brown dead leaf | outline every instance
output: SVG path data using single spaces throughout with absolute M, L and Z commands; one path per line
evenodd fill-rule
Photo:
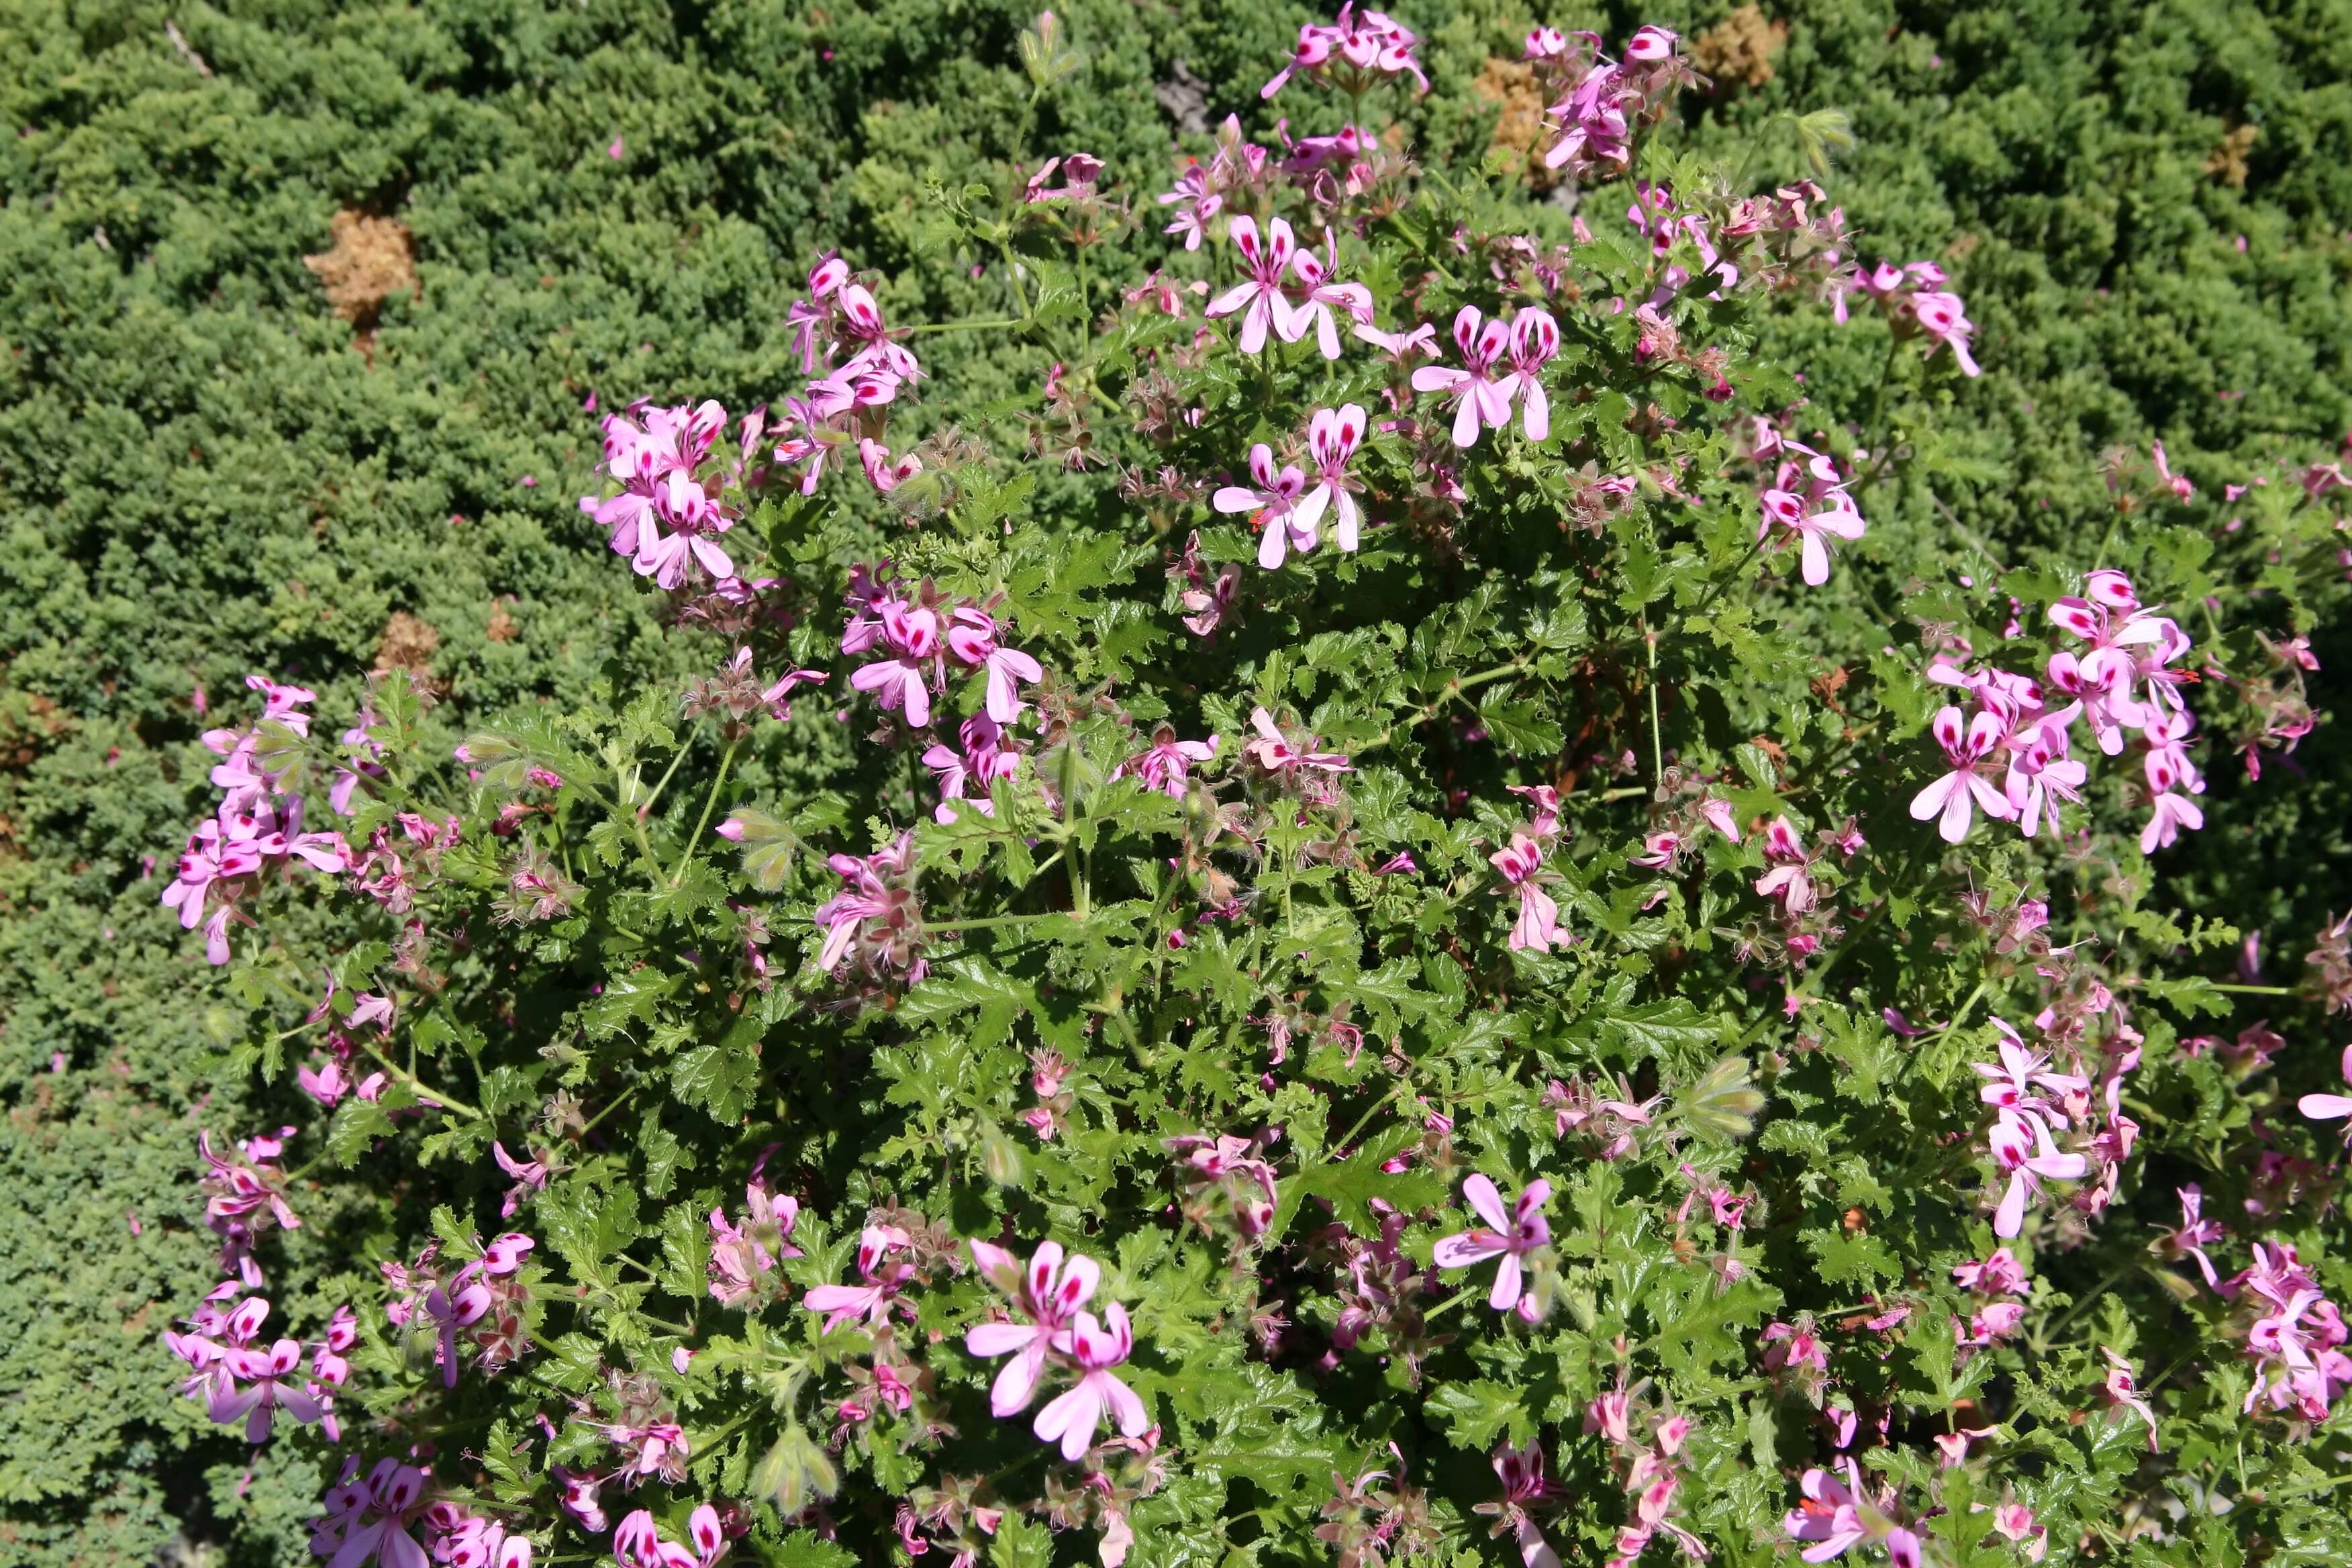
M 2248 122 L 2239 126 L 2227 133 L 2204 164 L 2204 173 L 2217 176 L 2232 188 L 2243 189 L 2250 172 L 2250 153 L 2259 136 L 2259 127 Z
M 438 633 L 431 625 L 406 610 L 394 612 L 383 628 L 373 666 L 378 671 L 425 669 L 438 644 Z
M 1543 172 L 1535 155 L 1543 138 L 1547 103 L 1537 80 L 1532 63 L 1496 56 L 1487 58 L 1471 86 L 1475 94 L 1501 109 L 1491 144 L 1492 149 L 1508 151 L 1525 160 L 1531 172 Z
M 303 264 L 320 279 L 331 310 L 354 327 L 354 342 L 365 352 L 372 347 L 374 330 L 383 301 L 394 293 L 417 291 L 419 286 L 411 232 L 396 221 L 347 209 L 336 212 L 330 226 L 334 244 L 324 253 L 305 257 Z
M 1698 70 L 1719 86 L 1738 82 L 1752 89 L 1765 86 L 1775 76 L 1771 59 L 1785 47 L 1790 28 L 1785 20 L 1768 20 L 1759 5 L 1751 4 L 1740 6 L 1720 24 L 1699 34 L 1693 41 L 1692 57 Z

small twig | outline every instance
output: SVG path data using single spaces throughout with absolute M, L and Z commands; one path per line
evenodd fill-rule
M 167 37 L 184 60 L 202 78 L 210 79 L 215 75 L 213 68 L 196 51 L 177 27 L 174 21 L 167 19 L 163 26 Z

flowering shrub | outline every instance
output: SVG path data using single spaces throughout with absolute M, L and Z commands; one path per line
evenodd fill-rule
M 1172 173 L 1069 152 L 1008 182 L 926 193 L 1002 304 L 973 319 L 899 320 L 880 279 L 825 256 L 786 316 L 793 372 L 763 411 L 649 401 L 608 416 L 583 509 L 674 627 L 676 658 L 618 660 L 587 698 L 449 732 L 429 683 L 394 673 L 314 737 L 310 692 L 256 677 L 259 710 L 210 736 L 218 795 L 162 896 L 255 1010 L 236 1064 L 314 1106 L 299 1129 L 223 1125 L 200 1151 L 222 1285 L 168 1341 L 205 1418 L 324 1465 L 313 1542 L 332 1562 L 879 1560 L 892 1554 L 1150 1561 L 1195 1552 L 1368 1563 L 1414 1555 L 2040 1557 L 2049 1548 L 2340 1551 L 2319 1444 L 2347 1374 L 2330 1270 L 2334 1053 L 2266 1030 L 2181 1037 L 2264 978 L 2243 933 L 2167 914 L 2150 892 L 2216 775 L 2279 766 L 2310 728 L 2308 637 L 2336 607 L 2337 484 L 2326 461 L 2257 472 L 2217 507 L 2151 450 L 2113 466 L 2114 517 L 2004 565 L 1888 555 L 1882 504 L 1917 497 L 1936 455 L 1883 399 L 1999 367 L 1933 263 L 1880 264 L 1815 183 L 1756 193 L 1665 141 L 1689 66 L 1671 33 L 1529 38 L 1528 65 L 1554 97 L 1536 163 L 1587 181 L 1578 216 L 1541 214 L 1387 133 L 1425 74 L 1402 25 L 1357 12 L 1310 30 L 1268 94 L 1346 98 L 1342 130 L 1275 147 L 1227 128 L 1212 156 Z M 1792 366 L 1758 353 L 1768 309 L 1839 320 L 1890 368 L 1853 408 L 1803 404 Z M 925 335 L 954 331 L 1052 356 L 1040 384 L 1003 406 L 932 402 Z M 290 1234 L 375 1276 L 348 1304 L 286 1297 Z M 2344 935 L 2315 936 L 2314 1004 L 2342 1002 Z M 1042 97 L 1072 46 L 1042 19 L 1024 52 Z M 321 1237 L 320 1215 L 393 1197 L 375 1232 Z M 1112 271 L 1176 210 L 1154 274 Z

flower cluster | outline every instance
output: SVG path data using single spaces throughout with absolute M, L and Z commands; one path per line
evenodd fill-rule
M 610 549 L 630 560 L 633 570 L 667 590 L 706 580 L 721 595 L 739 595 L 746 591 L 720 539 L 740 516 L 740 492 L 757 478 L 744 469 L 764 430 L 763 416 L 755 413 L 740 421 L 739 449 L 730 464 L 717 446 L 729 420 L 727 410 L 713 399 L 698 405 L 660 407 L 643 401 L 604 420 L 605 469 L 623 488 L 610 498 L 583 497 L 579 507 L 607 531 Z
M 1084 151 L 927 193 L 924 225 L 958 260 L 941 292 L 1020 312 L 918 326 L 999 333 L 1028 395 L 894 454 L 886 420 L 924 373 L 848 263 L 825 255 L 787 317 L 801 394 L 734 422 L 719 403 L 637 404 L 604 421 L 606 496 L 583 503 L 669 606 L 685 646 L 615 651 L 609 677 L 448 748 L 417 680 L 379 678 L 338 752 L 308 743 L 309 691 L 269 684 L 253 732 L 220 733 L 213 858 L 166 897 L 190 926 L 236 919 L 274 857 L 341 874 L 327 992 L 296 1030 L 254 1029 L 237 1059 L 285 1076 L 332 1120 L 320 1159 L 288 1175 L 289 1129 L 199 1152 L 225 1282 L 166 1340 L 213 1419 L 322 1452 L 342 1400 L 408 1447 L 343 1468 L 312 1531 L 333 1568 L 523 1568 L 577 1532 L 624 1568 L 713 1568 L 721 1557 L 1014 1559 L 1131 1556 L 1214 1539 L 1363 1568 L 1477 1548 L 1556 1567 L 1570 1544 L 1619 1568 L 1790 1540 L 1813 1563 L 1866 1546 L 1909 1564 L 1965 1527 L 2037 1558 L 2110 1510 L 2174 1531 L 2173 1486 L 2238 1486 L 2227 1529 L 2319 1540 L 2307 1457 L 2110 1463 L 2147 1434 L 2305 1431 L 2352 1387 L 2331 1226 L 2342 1171 L 2252 1079 L 2299 1048 L 2253 934 L 2166 916 L 2147 858 L 2202 817 L 2185 685 L 2233 747 L 2298 741 L 2311 561 L 2335 574 L 2336 528 L 2297 521 L 2298 547 L 2119 533 L 2140 580 L 2211 599 L 2202 648 L 2104 566 L 2048 610 L 2064 642 L 2028 673 L 1960 637 L 1949 590 L 1895 570 L 1918 517 L 1917 407 L 1853 422 L 1841 373 L 1809 379 L 1822 405 L 1754 406 L 1790 375 L 1756 354 L 1771 292 L 1861 292 L 1974 374 L 1968 321 L 1934 267 L 1853 268 L 1842 213 L 1810 182 L 1751 195 L 1653 139 L 1692 73 L 1672 32 L 1529 36 L 1516 147 L 1580 183 L 1555 231 L 1415 174 L 1400 132 L 1360 126 L 1370 88 L 1423 79 L 1412 33 L 1349 5 L 1284 69 L 1349 95 L 1337 130 L 1257 146 L 1230 120 L 1171 194 L 1165 273 L 1100 275 L 1139 218 L 1114 171 Z M 257 1244 L 369 1197 L 385 1300 L 337 1312 L 317 1341 L 269 1337 Z M 2090 752 L 2136 752 L 2153 818 L 2138 838 L 2081 802 Z M 1919 710 L 1902 646 L 1916 628 L 1945 767 L 1924 789 L 1889 781 Z M 1034 111 L 1078 68 L 1050 13 L 1021 38 Z M 2352 919 L 2322 931 L 2307 1001 L 2352 1000 Z M 354 842 L 299 833 L 300 784 L 326 759 Z M 2156 1009 L 2225 1008 L 2251 988 L 2276 1019 L 2182 1039 Z M 2053 554 L 2002 537 L 2013 643 Z M 2263 528 L 2336 494 L 2317 481 L 2258 495 Z M 2217 1269 L 2239 1211 L 2266 1228 L 2244 1272 Z M 2159 516 L 2210 503 L 2160 462 Z M 821 479 L 852 453 L 886 501 Z M 2318 1092 L 2305 1116 L 2352 1121 L 2352 1095 Z M 302 1007 L 272 961 L 238 978 Z M 1978 812 L 2022 833 L 1967 845 Z M 302 1181 L 355 1168 L 314 1205 Z
M 165 1331 L 165 1346 L 192 1370 L 182 1390 L 186 1396 L 203 1401 L 209 1419 L 223 1425 L 242 1425 L 246 1440 L 257 1446 L 270 1440 L 276 1415 L 281 1411 L 299 1424 L 318 1424 L 331 1442 L 340 1436 L 331 1390 L 347 1383 L 351 1370 L 346 1354 L 357 1342 L 357 1321 L 348 1308 L 337 1310 L 322 1340 L 309 1344 L 289 1336 L 265 1342 L 260 1335 L 272 1304 L 257 1295 L 228 1304 L 237 1288 L 231 1282 L 219 1287 L 184 1323 L 186 1333 Z
M 1334 24 L 1302 24 L 1292 58 L 1261 89 L 1261 98 L 1271 99 L 1296 75 L 1356 97 L 1375 84 L 1411 77 L 1422 92 L 1429 90 L 1429 81 L 1413 54 L 1420 38 L 1383 13 L 1367 8 L 1359 14 L 1352 0 L 1342 5 Z
M 1054 1241 L 1041 1243 L 1024 1269 L 1005 1248 L 975 1240 L 969 1244 L 974 1266 L 1009 1300 L 1009 1320 L 977 1324 L 966 1334 L 966 1351 L 984 1360 L 1010 1357 L 992 1384 L 991 1408 L 1000 1419 L 1022 1414 L 1034 1399 L 1050 1365 L 1074 1375 L 1073 1384 L 1041 1409 L 1031 1425 L 1035 1436 L 1074 1462 L 1087 1451 L 1106 1416 L 1125 1438 L 1142 1437 L 1152 1424 L 1142 1401 L 1115 1372 L 1133 1351 L 1133 1332 L 1124 1305 L 1112 1301 L 1098 1314 L 1085 1309 L 1100 1282 L 1100 1266 L 1084 1255 L 1068 1255 Z
M 1361 283 L 1333 281 L 1334 262 L 1297 247 L 1290 224 L 1282 217 L 1272 218 L 1262 238 L 1256 221 L 1246 216 L 1234 216 L 1228 226 L 1229 237 L 1241 257 L 1245 279 L 1207 303 L 1202 313 L 1212 320 L 1240 313 L 1239 348 L 1245 353 L 1262 353 L 1271 338 L 1295 343 L 1314 331 L 1319 351 L 1327 361 L 1339 360 L 1341 351 L 1334 310 L 1346 313 L 1359 334 L 1373 321 L 1374 303 L 1370 290 Z
M 1307 553 L 1319 543 L 1319 525 L 1327 508 L 1333 511 L 1333 542 L 1342 552 L 1353 553 L 1359 546 L 1361 517 L 1356 498 L 1359 488 L 1349 473 L 1349 464 L 1365 433 L 1365 416 L 1361 406 L 1350 403 L 1337 409 L 1317 409 L 1309 425 L 1306 445 L 1314 466 L 1313 482 L 1295 466 L 1286 464 L 1277 470 L 1272 448 L 1261 442 L 1250 453 L 1251 486 L 1228 485 L 1214 491 L 1213 506 L 1223 514 L 1248 514 L 1252 528 L 1261 535 L 1257 562 L 1265 570 L 1278 569 L 1290 552 Z
M 2254 1374 L 2242 1408 L 2250 1414 L 2259 1406 L 2315 1423 L 2327 1420 L 2334 1401 L 2352 1387 L 2352 1358 L 2343 1348 L 2352 1335 L 2336 1306 L 2326 1297 L 2290 1244 L 2252 1245 L 2253 1263 L 2218 1287 L 2221 1294 L 2237 1304 L 2236 1323 Z
M 163 892 L 161 902 L 176 910 L 183 930 L 205 929 L 206 959 L 216 966 L 229 961 L 228 930 L 232 923 L 256 923 L 242 906 L 268 882 L 299 861 L 323 873 L 340 873 L 351 868 L 351 852 L 339 832 L 303 830 L 303 796 L 284 787 L 311 720 L 304 709 L 316 700 L 311 690 L 252 675 L 246 684 L 264 696 L 265 712 L 251 730 L 208 730 L 202 738 L 205 747 L 222 759 L 211 771 L 211 782 L 225 792 L 213 815 L 198 824 L 182 852 L 174 879 Z
M 1691 1421 L 1686 1415 L 1652 1407 L 1645 1383 L 1625 1387 L 1621 1375 L 1618 1386 L 1601 1394 L 1586 1407 L 1582 1430 L 1600 1436 L 1608 1447 L 1610 1467 L 1623 1489 L 1628 1520 L 1618 1531 L 1607 1568 L 1633 1568 L 1654 1540 L 1663 1534 L 1674 1542 L 1688 1562 L 1704 1562 L 1709 1554 L 1705 1545 L 1676 1515 L 1682 1510 L 1678 1500 L 1689 1479 Z
M 851 686 L 872 695 L 885 711 L 898 713 L 910 730 L 929 725 L 934 695 L 944 689 L 949 666 L 985 679 L 983 712 L 998 726 L 1011 726 L 1027 707 L 1019 687 L 1043 679 L 1043 669 L 1030 655 L 1002 646 L 992 605 L 944 599 L 928 580 L 902 594 L 886 562 L 877 570 L 854 572 L 848 599 L 852 613 L 839 642 L 844 655 L 880 654 L 879 658 L 852 672 Z
M 477 1366 L 493 1375 L 530 1351 L 531 1280 L 521 1273 L 525 1258 L 536 1247 L 532 1237 L 507 1232 L 491 1239 L 479 1258 L 448 1270 L 439 1257 L 437 1244 L 427 1247 L 412 1265 L 387 1259 L 379 1265 L 392 1296 L 385 1308 L 387 1321 L 396 1328 L 411 1327 L 435 1337 L 434 1355 L 445 1388 L 456 1387 L 462 1360 L 461 1333 L 471 1340 Z
M 1524 58 L 1536 66 L 1539 86 L 1555 100 L 1546 112 L 1555 138 L 1542 157 L 1546 168 L 1565 171 L 1579 181 L 1623 173 L 1630 167 L 1633 142 L 1640 131 L 1664 118 L 1677 93 L 1696 79 L 1680 55 L 1678 35 L 1655 25 L 1642 26 L 1626 43 L 1620 60 L 1602 54 L 1602 41 L 1596 34 L 1538 27 L 1526 36 Z
M 1769 466 L 1771 478 L 1759 495 L 1761 515 L 1757 540 L 1783 547 L 1793 542 L 1799 546 L 1801 577 L 1808 585 L 1820 586 L 1829 580 L 1832 540 L 1850 542 L 1863 538 L 1867 527 L 1832 458 L 1784 435 L 1774 423 L 1759 417 L 1754 423 L 1752 448 L 1759 464 Z
M 772 428 L 779 438 L 772 455 L 779 466 L 799 469 L 801 493 L 814 494 L 828 465 L 853 445 L 869 479 L 877 489 L 887 493 L 923 467 L 911 453 L 893 464 L 889 449 L 881 443 L 887 412 L 904 388 L 924 375 L 917 357 L 889 333 L 871 288 L 854 279 L 846 261 L 828 254 L 813 268 L 807 279 L 808 298 L 793 302 L 785 316 L 803 373 L 811 377 L 802 396 L 785 398 Z
M 1856 293 L 1876 301 L 1898 341 L 1908 337 L 1926 337 L 1930 357 L 1937 347 L 1948 347 L 1965 375 L 1976 378 L 1981 371 L 1969 350 L 1975 326 L 1968 320 L 1961 299 L 1943 286 L 1949 280 L 1939 266 L 1927 260 L 1898 267 L 1884 260 L 1866 269 L 1858 264 L 1832 279 L 1830 285 L 1836 320 L 1843 324 L 1848 318 L 1848 298 Z
M 2080 654 L 2063 648 L 2049 656 L 2042 681 L 1997 669 L 1969 670 L 1942 659 L 1929 666 L 1928 679 L 1969 693 L 1972 709 L 1946 705 L 1936 714 L 1932 730 L 1949 769 L 1916 795 L 1909 809 L 1916 820 L 1938 819 L 1942 837 L 1955 845 L 1966 837 L 1977 809 L 1994 820 L 2015 821 L 2029 838 L 2045 823 L 2056 831 L 2060 801 L 2077 801 L 2088 769 L 2069 753 L 2073 726 L 2082 721 L 2101 751 L 2112 756 L 2124 751 L 2127 729 L 2139 731 L 2150 816 L 2139 838 L 2144 855 L 2172 845 L 2181 828 L 2201 828 L 2204 816 L 2193 798 L 2205 784 L 2185 747 L 2195 723 L 2179 692 L 2185 674 L 2176 667 L 2193 645 L 2175 622 L 2142 605 L 2125 574 L 2103 568 L 2086 575 L 2082 595 L 2060 598 L 2049 610 L 2051 621 L 2084 647 Z M 2072 700 L 2053 708 L 2049 692 Z

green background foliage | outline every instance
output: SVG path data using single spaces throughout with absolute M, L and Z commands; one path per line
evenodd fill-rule
M 141 1563 L 174 1534 L 239 1561 L 289 1560 L 320 1479 L 278 1447 L 255 1457 L 177 1400 L 160 1330 L 212 1280 L 189 1184 L 197 1126 L 245 1131 L 287 1118 L 219 1066 L 236 1020 L 195 948 L 154 904 L 185 822 L 207 796 L 192 688 L 241 714 L 246 670 L 304 679 L 343 712 L 395 611 L 435 628 L 429 669 L 466 716 L 577 700 L 607 659 L 659 636 L 644 600 L 573 507 L 597 442 L 582 401 L 710 395 L 749 407 L 794 380 L 779 315 L 816 249 L 833 245 L 887 275 L 894 318 L 950 320 L 995 298 L 936 246 L 923 176 L 1005 179 L 1015 157 L 1084 148 L 1154 189 L 1188 121 L 1327 131 L 1339 108 L 1297 89 L 1265 106 L 1255 90 L 1307 12 L 1297 6 L 1082 0 L 1066 7 L 1085 74 L 1033 122 L 1013 52 L 1025 6 L 930 0 L 828 4 L 73 5 L 16 0 L 0 18 L 0 1559 L 44 1564 Z M 2333 447 L 2352 422 L 2352 3 L 1881 5 L 1832 0 L 1774 8 L 1790 26 L 1772 81 L 1693 101 L 1689 142 L 1794 176 L 1794 142 L 1759 129 L 1780 110 L 1844 109 L 1859 139 L 1832 193 L 1895 260 L 1937 258 L 1969 302 L 1987 376 L 1948 395 L 1927 476 L 1879 502 L 1865 558 L 1898 591 L 1906 561 L 2004 563 L 2105 506 L 2098 455 L 2155 436 L 2204 488 Z M 2300 941 L 2344 887 L 2344 759 L 2323 730 L 2224 833 L 2182 852 L 2181 886 L 2201 911 Z M 1729 5 L 1595 9 L 1402 0 L 1435 85 L 1412 122 L 1429 161 L 1482 154 L 1498 112 L 1477 81 L 1534 19 L 1622 34 L 1641 19 L 1699 31 Z M 395 218 L 413 234 L 419 289 L 388 299 L 364 353 L 304 265 L 345 207 Z M 1767 342 L 1825 406 L 1853 412 L 1876 379 L 1885 338 L 1808 313 Z M 933 410 L 1033 384 L 1044 364 L 973 338 L 928 351 Z M 317 1231 L 290 1239 L 282 1295 L 331 1299 Z M 2207 167 L 2227 134 L 2252 124 L 2242 188 Z M 2352 654 L 2323 641 L 2324 683 Z M 2217 797 L 2242 790 L 2217 758 Z

